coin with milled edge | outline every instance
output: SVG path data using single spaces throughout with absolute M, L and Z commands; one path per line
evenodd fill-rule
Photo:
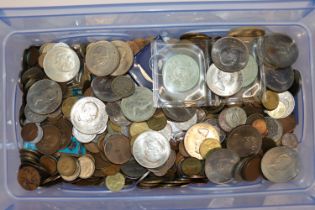
M 146 88 L 142 87 L 136 87 L 135 89 L 135 93 L 127 98 L 123 98 L 121 102 L 121 109 L 125 117 L 132 121 L 137 122 L 145 121 L 152 117 L 154 114 L 156 109 L 153 105 L 153 95 L 152 91 Z
M 194 108 L 189 108 L 177 107 L 173 107 L 171 108 L 162 108 L 162 109 L 164 113 L 170 120 L 178 122 L 182 122 L 186 121 L 190 119 L 195 115 L 196 111 L 196 109 Z
M 132 79 L 128 76 L 118 76 L 113 79 L 111 83 L 111 88 L 114 94 L 118 96 L 119 97 L 123 98 L 127 97 L 131 95 L 135 92 L 135 84 Z
M 272 139 L 273 140 L 277 143 L 281 138 L 283 134 L 283 128 L 280 122 L 275 119 L 274 119 L 270 117 L 265 117 L 266 121 L 268 130 L 268 134 L 267 137 Z
M 261 46 L 262 54 L 264 61 L 265 62 L 269 64 L 278 68 L 284 68 L 292 65 L 297 60 L 298 56 L 298 48 L 293 39 L 287 35 L 279 33 L 273 33 L 264 37 Z
M 267 152 L 265 154 L 262 159 L 261 164 L 261 168 L 264 175 L 269 181 L 279 183 L 287 182 L 293 179 L 299 174 L 300 170 L 300 160 L 298 154 L 295 150 L 285 146 L 279 146 L 281 147 L 276 147 L 271 149 Z
M 276 92 L 283 92 L 288 90 L 292 85 L 294 81 L 294 73 L 291 67 L 288 67 L 280 69 L 274 69 L 264 66 L 265 71 L 265 76 L 266 84 L 267 88 Z
M 123 188 L 125 184 L 125 178 L 121 173 L 117 173 L 117 174 L 109 176 L 108 175 L 105 179 L 105 184 L 108 189 L 113 192 L 117 192 L 123 189 Z
M 148 131 L 139 135 L 136 139 L 133 144 L 132 151 L 133 156 L 134 156 L 138 163 L 144 167 L 149 168 L 156 168 L 161 166 L 166 162 L 169 157 L 171 151 L 169 141 L 161 134 L 156 131 Z
M 132 49 L 130 47 L 128 43 L 123 41 L 117 40 L 111 42 L 114 44 L 118 50 L 119 51 L 120 59 L 118 67 L 115 69 L 113 73 L 110 74 L 113 76 L 118 76 L 127 73 L 133 63 L 134 58 Z
M 99 41 L 92 44 L 88 45 L 85 61 L 88 68 L 91 73 L 97 76 L 105 76 L 110 74 L 114 72 L 114 71 L 118 66 L 120 61 L 120 57 L 119 52 L 116 46 L 113 44 L 107 41 Z
M 235 152 L 241 157 L 245 157 L 256 154 L 260 151 L 262 143 L 262 137 L 258 131 L 254 128 L 252 126 L 246 125 L 242 125 L 232 130 L 227 139 L 227 148 Z
M 249 55 L 249 59 L 247 65 L 241 71 L 243 81 L 242 86 L 242 87 L 246 87 L 253 83 L 256 79 L 258 74 L 258 65 L 255 58 L 251 55 Z
M 205 173 L 208 179 L 212 182 L 218 184 L 228 183 L 228 182 L 232 181 L 233 177 L 233 172 L 236 165 L 239 162 L 240 158 L 236 153 L 230 150 L 226 149 L 216 149 L 211 152 L 210 152 L 205 161 Z
M 62 92 L 60 86 L 55 82 L 51 80 L 45 79 L 38 81 L 32 85 L 27 94 L 27 103 L 29 108 L 34 112 L 40 114 L 48 114 L 53 112 L 61 105 L 62 99 Z
M 128 161 L 131 157 L 131 152 L 130 141 L 126 136 L 118 134 L 114 134 L 107 137 L 109 138 L 105 140 L 104 145 L 104 149 L 105 155 L 108 159 L 110 161 L 115 164 L 122 164 L 128 162 Z
M 243 81 L 242 74 L 239 70 L 239 72 L 233 72 L 231 73 L 222 71 L 213 64 L 209 67 L 209 68 L 207 72 L 206 79 L 207 84 L 210 90 L 214 92 L 216 94 L 220 96 L 224 96 L 224 97 L 233 95 L 239 91 L 242 87 Z
M 271 110 L 276 109 L 279 103 L 279 98 L 278 94 L 272 91 L 268 90 L 263 93 L 262 98 L 261 100 L 263 105 L 267 110 Z
M 295 106 L 295 102 L 294 98 L 290 92 L 288 91 L 284 91 L 286 92 L 280 93 L 278 94 L 279 98 L 279 103 L 277 107 L 274 110 L 268 111 L 265 112 L 271 117 L 275 119 L 285 118 L 289 116 L 293 111 Z
M 107 102 L 113 102 L 118 100 L 122 98 L 118 96 L 113 92 L 111 85 L 113 80 L 113 78 L 112 77 L 97 77 L 92 80 L 91 87 L 95 96 L 101 100 Z
M 43 64 L 44 70 L 47 76 L 51 79 L 58 82 L 66 82 L 71 80 L 78 74 L 80 67 L 80 62 L 79 58 L 75 52 L 71 48 L 63 47 L 55 47 L 50 50 L 47 53 L 44 59 Z
M 284 146 L 285 146 L 289 147 L 293 149 L 297 148 L 297 147 L 299 143 L 297 136 L 293 133 L 286 133 L 282 136 L 281 140 L 281 144 Z
M 211 56 L 213 63 L 221 70 L 225 72 L 235 72 L 239 71 L 244 68 L 245 68 L 248 62 L 249 54 L 248 50 L 246 46 L 243 42 L 236 38 L 229 37 L 225 37 L 216 41 L 212 47 Z
M 87 134 L 95 134 L 104 129 L 104 128 L 107 124 L 108 118 L 108 116 L 105 110 L 105 105 L 103 102 L 96 98 L 92 97 L 86 97 L 79 99 L 73 106 L 71 112 L 71 121 L 73 125 L 76 129 L 82 133 Z

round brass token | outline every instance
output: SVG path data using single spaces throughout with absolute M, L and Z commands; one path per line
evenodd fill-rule
M 56 158 L 50 155 L 44 155 L 40 157 L 39 162 L 48 172 L 50 175 L 54 175 L 57 171 L 57 162 Z
M 44 154 L 48 154 L 46 155 L 52 154 L 58 151 L 60 147 L 61 137 L 61 133 L 59 129 L 55 126 L 51 125 L 45 125 L 41 128 L 43 128 L 43 137 L 40 142 L 39 142 L 36 144 L 38 151 Z
M 262 103 L 264 107 L 268 110 L 272 110 L 276 109 L 279 103 L 279 97 L 277 93 L 269 90 L 267 90 L 267 91 L 263 93 L 262 99 Z
M 196 158 L 193 158 L 191 157 L 184 160 L 181 165 L 182 171 L 185 175 L 189 176 L 198 175 L 201 173 L 202 169 L 202 165 L 201 161 Z
M 163 111 L 159 110 L 157 110 L 155 114 L 147 121 L 147 123 L 150 129 L 157 131 L 159 131 L 163 129 L 166 125 L 167 123 L 167 119 Z
M 108 189 L 113 192 L 117 192 L 121 190 L 122 190 L 123 186 L 124 188 L 125 182 L 125 178 L 121 173 L 117 173 L 117 174 L 111 176 L 107 176 L 105 180 L 105 184 Z
M 133 137 L 138 135 L 146 131 L 147 131 L 151 130 L 148 125 L 147 122 L 133 122 L 130 126 L 129 133 L 130 131 L 130 136 Z
M 210 151 L 217 148 L 221 148 L 221 144 L 219 140 L 210 138 L 206 139 L 201 143 L 199 150 L 201 156 L 205 159 L 207 155 L 209 152 Z
M 40 184 L 41 180 L 41 177 L 39 172 L 36 168 L 29 166 L 24 166 L 19 169 L 17 178 L 20 185 L 22 187 L 26 190 L 27 190 L 31 191 L 36 189 Z
M 65 99 L 62 104 L 62 112 L 66 118 L 70 119 L 70 116 L 71 110 L 73 106 L 78 99 L 78 97 L 69 97 Z
M 60 175 L 65 176 L 70 176 L 74 174 L 77 168 L 77 160 L 73 157 L 64 155 L 60 157 L 57 163 L 57 169 L 60 174 Z
M 24 141 L 31 141 L 35 139 L 37 137 L 38 133 L 38 128 L 36 124 L 34 123 L 28 123 L 24 126 L 23 127 L 21 131 L 21 136 Z

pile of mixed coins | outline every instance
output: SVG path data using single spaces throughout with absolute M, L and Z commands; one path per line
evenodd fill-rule
M 209 89 L 221 96 L 229 96 L 230 86 L 236 79 L 229 75 L 239 71 L 250 61 L 242 59 L 248 55 L 248 46 L 258 38 L 262 39 L 261 52 L 266 69 L 265 74 L 266 89 L 259 100 L 237 105 L 225 105 L 202 107 L 176 107 L 154 108 L 152 89 L 137 85 L 134 77 L 127 73 L 133 65 L 135 55 L 151 42 L 152 38 L 129 41 L 99 41 L 86 44 L 46 43 L 41 46 L 32 46 L 25 51 L 23 62 L 24 69 L 21 74 L 20 85 L 24 95 L 20 113 L 21 135 L 23 139 L 23 146 L 20 150 L 21 164 L 18 171 L 18 182 L 25 190 L 34 190 L 40 186 L 49 186 L 62 182 L 83 186 L 90 185 L 106 186 L 110 191 L 117 192 L 129 185 L 136 185 L 140 188 L 168 187 L 185 186 L 192 183 L 208 184 L 207 183 L 223 184 L 231 182 L 268 180 L 272 182 L 287 182 L 299 175 L 300 161 L 296 149 L 299 142 L 297 136 L 293 133 L 296 123 L 293 111 L 295 104 L 293 95 L 297 94 L 301 81 L 299 72 L 291 68 L 298 55 L 296 44 L 288 35 L 273 33 L 266 35 L 263 29 L 249 27 L 231 30 L 226 38 L 217 38 L 209 50 L 213 64 L 208 64 L 207 83 Z M 186 34 L 184 37 L 192 42 L 199 39 L 214 39 L 203 34 Z M 248 84 L 255 81 L 249 73 L 257 68 L 247 70 L 242 82 Z M 216 79 L 227 84 L 219 88 L 220 82 L 211 81 L 211 77 L 218 75 Z

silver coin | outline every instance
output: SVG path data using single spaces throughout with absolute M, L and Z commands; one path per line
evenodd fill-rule
M 106 76 L 111 74 L 118 66 L 120 61 L 120 57 L 119 52 L 116 46 L 113 44 L 107 41 L 99 41 L 91 45 L 88 46 L 86 55 L 86 59 L 85 59 L 87 67 L 91 73 L 97 76 Z
M 249 57 L 247 65 L 241 71 L 242 76 L 243 80 L 242 87 L 246 87 L 253 83 L 256 79 L 258 74 L 258 65 L 255 58 L 251 55 L 249 55 Z
M 242 73 L 240 71 L 232 73 L 222 71 L 218 69 L 213 63 L 209 68 L 207 72 L 206 79 L 207 84 L 210 90 L 214 92 L 216 94 L 220 96 L 224 96 L 224 97 L 233 95 L 239 91 L 242 87 L 243 81 L 242 77 Z
M 293 133 L 286 133 L 282 136 L 281 140 L 281 144 L 284 146 L 285 146 L 289 147 L 293 149 L 297 148 L 297 147 L 299 143 L 297 136 Z
M 110 120 L 114 123 L 120 126 L 129 126 L 131 124 L 131 120 L 130 122 L 121 112 L 120 114 L 113 116 L 110 117 Z
M 40 114 L 48 114 L 53 112 L 61 105 L 62 99 L 62 91 L 59 85 L 55 82 L 51 80 L 47 79 L 43 79 L 43 80 L 38 81 L 32 85 L 27 94 L 27 103 L 30 109 L 34 112 Z
M 234 152 L 230 150 L 226 149 L 215 149 L 208 155 L 205 161 L 205 173 L 208 179 L 212 182 L 218 184 L 223 184 L 232 181 L 233 177 L 233 172 L 236 165 L 239 161 L 240 159 L 238 155 Z
M 155 112 L 156 108 L 153 105 L 153 96 L 152 91 L 146 88 L 142 87 L 136 87 L 135 89 L 135 93 L 127 98 L 123 98 L 121 102 L 121 109 L 126 118 L 132 121 L 137 122 L 145 121 L 152 117 Z
M 168 122 L 166 125 L 162 130 L 158 131 L 159 133 L 163 135 L 166 139 L 170 141 L 172 137 L 172 127 Z
M 167 118 L 168 118 L 173 121 L 179 122 L 183 122 L 188 120 L 192 118 L 195 114 L 196 113 L 196 109 L 194 108 L 187 108 L 177 107 L 174 107 L 170 108 L 162 108 L 163 111 Z
M 266 121 L 268 132 L 268 133 L 267 137 L 273 140 L 277 143 L 278 143 L 281 138 L 283 134 L 283 128 L 280 122 L 277 121 L 277 120 L 270 117 L 266 117 L 265 119 Z
M 47 120 L 47 115 L 38 114 L 34 112 L 30 109 L 28 105 L 26 105 L 24 109 L 24 113 L 26 120 L 30 121 L 29 122 L 39 123 L 43 122 L 46 118 Z
M 229 107 L 231 108 L 227 108 L 225 112 L 225 121 L 232 129 L 240 125 L 242 125 L 246 123 L 247 117 L 246 113 L 242 108 L 238 107 Z
M 294 98 L 290 92 L 288 91 L 286 91 L 282 93 L 278 93 L 279 99 L 279 103 L 276 109 L 269 111 L 266 110 L 265 112 L 271 117 L 275 119 L 285 118 L 289 116 L 293 111 L 295 106 L 295 102 Z
M 172 122 L 174 123 L 174 127 L 175 126 L 180 130 L 185 131 L 187 130 L 192 126 L 197 123 L 197 115 L 195 114 L 192 118 L 184 122 Z
M 264 175 L 269 181 L 278 183 L 282 183 L 287 182 L 293 179 L 299 174 L 300 170 L 300 160 L 298 154 L 295 150 L 285 146 L 279 146 L 281 147 L 276 147 L 271 149 L 266 152 L 262 159 L 261 164 L 261 168 Z
M 94 95 L 101 100 L 107 102 L 113 102 L 118 100 L 122 97 L 115 95 L 111 87 L 111 85 L 113 78 L 111 77 L 97 77 L 92 80 L 91 87 Z
M 235 72 L 239 71 L 244 68 L 247 64 L 249 55 L 249 52 L 245 44 L 240 40 L 236 38 L 229 37 L 225 37 L 216 41 L 212 47 L 211 56 L 213 63 L 221 70 L 227 72 Z
M 198 63 L 191 57 L 187 55 L 182 54 L 178 54 L 172 56 L 166 60 L 163 69 L 162 73 L 163 77 L 163 82 L 165 87 L 168 91 L 173 93 L 180 92 L 185 92 L 190 90 L 194 87 L 195 87 L 198 82 L 200 78 L 200 71 Z
M 139 135 L 134 142 L 132 149 L 132 153 L 137 162 L 144 167 L 149 168 L 156 168 L 162 166 L 168 159 L 170 155 L 171 151 L 170 145 L 169 142 L 163 135 L 156 131 L 148 131 Z
M 71 80 L 78 74 L 80 67 L 80 62 L 79 58 L 75 52 L 71 48 L 61 47 L 53 47 L 52 49 L 48 51 L 44 59 L 43 64 L 44 70 L 47 76 L 51 79 L 58 82 L 66 82 Z
M 72 123 L 75 128 L 82 133 L 87 134 L 96 134 L 103 129 L 106 125 L 108 120 L 108 116 L 105 110 L 105 104 L 101 101 L 98 99 L 94 97 L 86 97 L 79 99 L 73 106 L 70 115 L 71 121 Z
M 80 142 L 83 143 L 88 143 L 94 140 L 96 136 L 96 134 L 86 134 L 82 133 L 75 128 L 73 126 L 72 132 L 73 136 Z
M 111 42 L 114 44 L 118 50 L 119 52 L 120 57 L 120 61 L 118 66 L 111 75 L 114 76 L 118 76 L 127 73 L 133 63 L 134 59 L 133 52 L 128 43 L 123 41 L 116 40 Z

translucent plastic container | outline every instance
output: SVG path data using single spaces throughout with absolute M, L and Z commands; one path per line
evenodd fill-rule
M 33 210 L 44 209 L 182 209 L 223 209 L 292 207 L 291 209 L 303 208 L 315 209 L 315 190 L 314 167 L 315 163 L 314 140 L 314 113 L 313 109 L 315 100 L 314 81 L 315 77 L 314 72 L 315 59 L 313 50 L 315 45 L 315 9 L 313 1 L 297 1 L 285 0 L 272 1 L 264 0 L 256 1 L 241 0 L 237 1 L 220 1 L 167 3 L 123 4 L 45 8 L 28 8 L 6 9 L 0 10 L 0 31 L 1 49 L 0 53 L 1 75 L 0 106 L 1 110 L 0 155 L 0 199 L 1 209 L 29 209 Z M 18 86 L 18 82 L 23 50 L 31 45 L 54 41 L 75 42 L 84 42 L 103 39 L 128 39 L 160 34 L 177 37 L 185 32 L 194 31 L 219 35 L 224 33 L 232 27 L 245 26 L 250 25 L 264 26 L 273 31 L 286 33 L 296 40 L 299 50 L 299 58 L 293 67 L 300 70 L 303 82 L 302 89 L 296 98 L 296 113 L 298 124 L 295 131 L 301 142 L 299 149 L 303 167 L 299 177 L 289 183 L 275 184 L 262 180 L 255 182 L 222 185 L 206 184 L 208 185 L 194 184 L 182 188 L 142 190 L 135 187 L 130 187 L 118 193 L 107 192 L 104 187 L 81 187 L 63 184 L 30 192 L 24 191 L 18 184 L 16 180 L 17 170 L 20 162 L 18 150 L 21 143 L 18 114 L 22 99 L 22 95 Z

